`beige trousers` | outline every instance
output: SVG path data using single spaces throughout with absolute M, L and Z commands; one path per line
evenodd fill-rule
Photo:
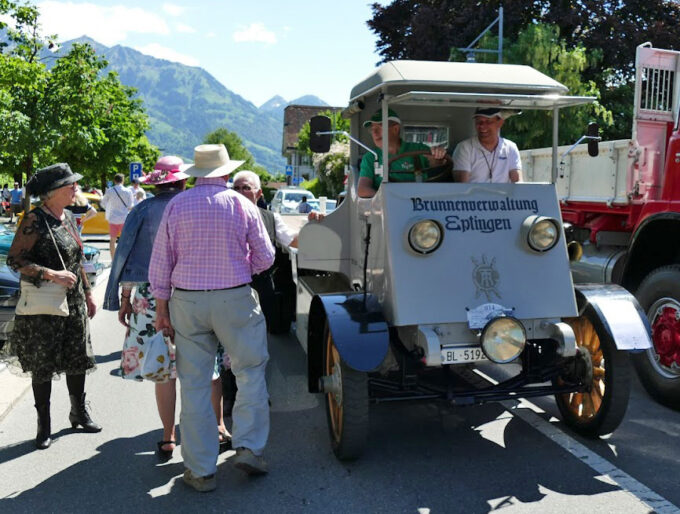
M 181 384 L 181 406 L 180 423 L 182 456 L 186 467 L 200 477 L 215 473 L 218 454 L 218 432 L 210 397 L 217 341 L 221 342 L 230 358 L 238 389 L 233 411 L 232 443 L 234 448 L 241 447 L 249 448 L 256 454 L 261 454 L 266 444 L 269 432 L 269 412 L 265 373 L 268 357 L 265 320 L 254 291 L 248 286 L 234 289 L 209 291 L 191 291 L 175 290 L 169 303 L 170 315 L 175 334 L 177 374 Z

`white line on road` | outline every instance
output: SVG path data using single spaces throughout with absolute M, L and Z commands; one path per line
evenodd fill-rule
M 631 476 L 562 431 L 548 422 L 531 409 L 541 411 L 539 407 L 523 398 L 520 405 L 520 401 L 510 400 L 498 402 L 507 410 L 537 430 L 595 471 L 606 477 L 623 491 L 634 497 L 655 513 L 662 514 L 675 514 L 680 512 L 678 507 L 641 483 Z M 485 380 L 497 386 L 497 381 L 477 369 L 472 370 Z

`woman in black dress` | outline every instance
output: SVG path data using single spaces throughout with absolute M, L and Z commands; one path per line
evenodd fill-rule
M 72 214 L 64 208 L 74 201 L 77 182 L 82 176 L 72 172 L 68 164 L 60 163 L 39 170 L 26 185 L 28 194 L 42 197 L 42 206 L 34 209 L 23 218 L 8 254 L 7 263 L 13 269 L 21 273 L 21 278 L 38 286 L 50 281 L 67 287 L 68 316 L 38 315 L 17 315 L 4 360 L 18 365 L 25 374 L 30 374 L 38 417 L 37 448 L 44 449 L 51 445 L 50 399 L 52 379 L 65 372 L 71 404 L 69 420 L 74 429 L 79 425 L 87 432 L 99 432 L 102 428 L 91 420 L 85 406 L 85 373 L 95 369 L 95 360 L 90 341 L 89 320 L 97 311 L 88 280 L 81 264 L 83 248 Z

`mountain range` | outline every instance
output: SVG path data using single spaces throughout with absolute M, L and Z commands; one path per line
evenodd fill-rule
M 283 123 L 283 111 L 287 105 L 294 104 L 327 106 L 325 102 L 316 96 L 308 95 L 289 102 L 277 95 L 259 107 L 230 90 L 203 69 L 152 57 L 131 48 L 119 45 L 107 47 L 86 36 L 62 44 L 57 54 L 67 53 L 74 43 L 88 43 L 108 61 L 108 69 L 117 72 L 122 83 L 137 89 L 150 120 L 151 128 L 147 135 L 151 143 L 159 147 L 164 154 L 174 154 L 192 160 L 194 146 L 202 143 L 204 136 L 216 129 L 223 127 L 238 134 L 257 162 L 273 174 L 282 172 L 286 161 L 281 155 Z

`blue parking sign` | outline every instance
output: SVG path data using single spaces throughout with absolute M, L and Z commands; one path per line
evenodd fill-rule
M 130 182 L 133 182 L 134 180 L 139 178 L 143 176 L 143 170 L 142 163 L 138 162 L 131 162 L 129 166 L 130 174 Z

